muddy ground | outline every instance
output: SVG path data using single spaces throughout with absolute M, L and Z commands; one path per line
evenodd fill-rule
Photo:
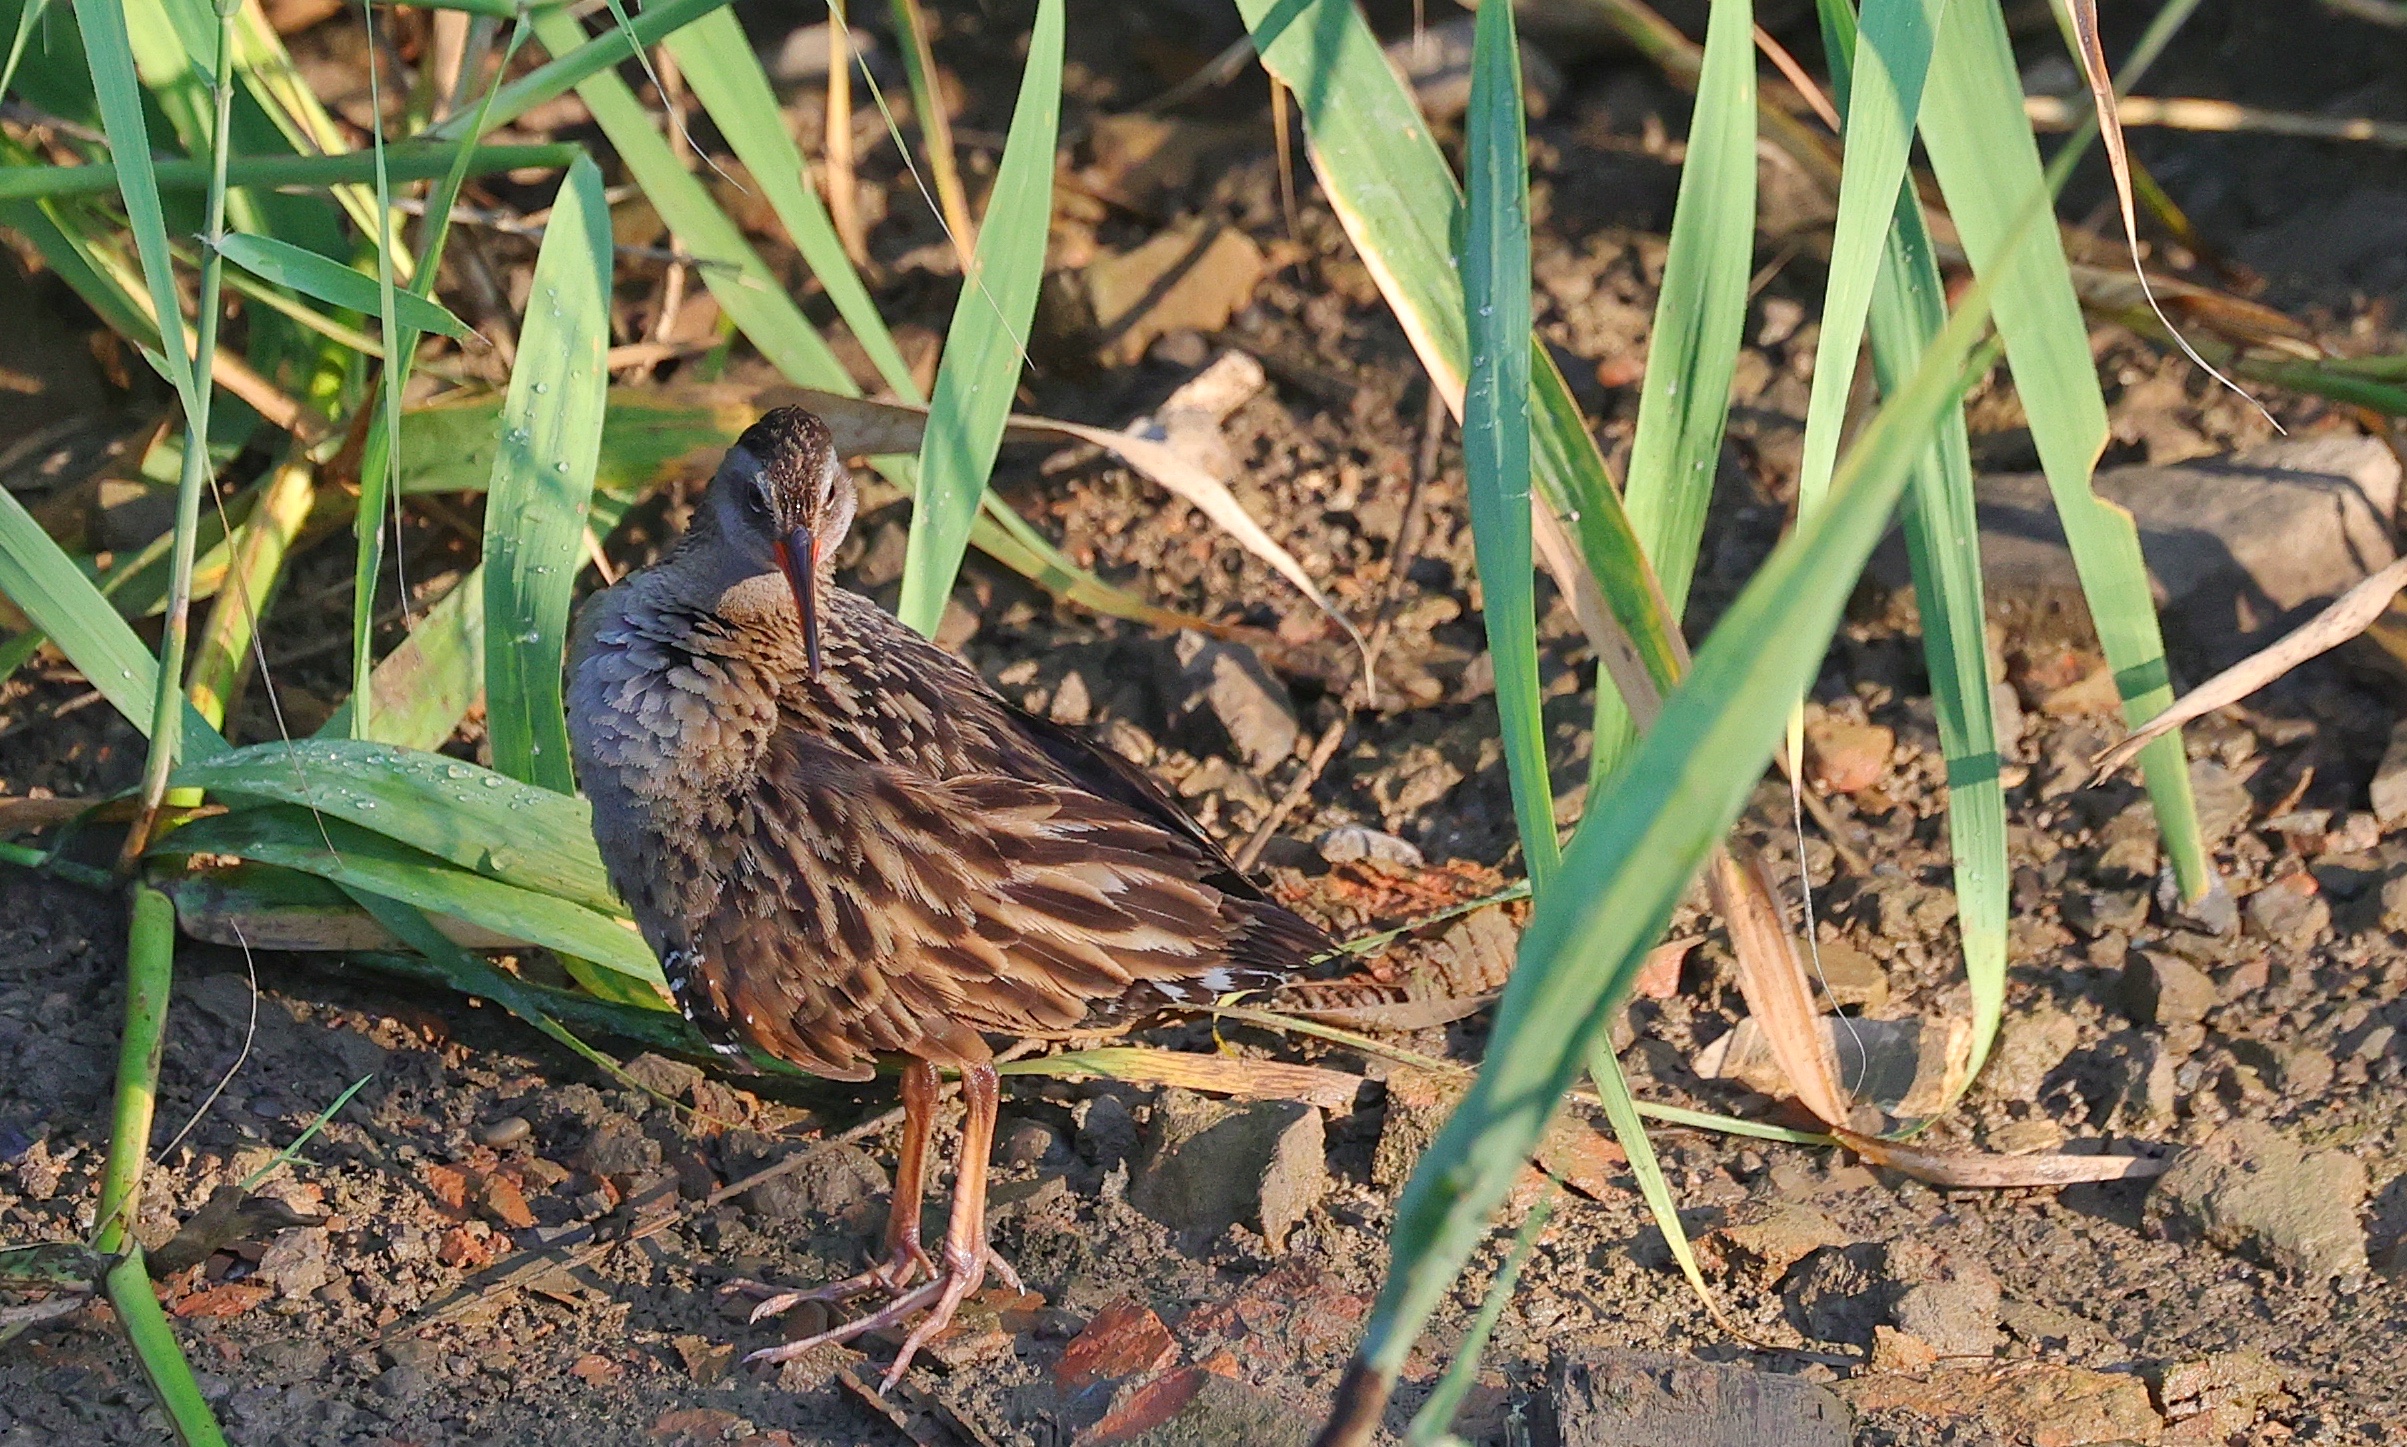
M 827 1141 L 893 1105 L 881 1087 L 771 1088 L 645 1057 L 632 1091 L 501 1014 L 352 963 L 192 946 L 181 955 L 142 1237 L 188 1248 L 161 1287 L 219 1416 L 240 1443 L 1298 1442 L 1325 1403 L 1380 1277 L 1396 1188 L 1444 1093 L 1385 1060 L 1239 1030 L 1229 1045 L 1368 1076 L 1344 1107 L 1275 1115 L 1283 1164 L 1230 1223 L 1186 1220 L 1148 1194 L 1170 1140 L 1211 1107 L 1128 1086 L 1013 1079 L 999 1151 L 997 1241 L 1033 1294 L 989 1293 L 883 1413 L 845 1380 L 874 1378 L 890 1343 L 755 1370 L 740 1355 L 780 1338 L 721 1309 L 714 1289 L 740 1275 L 809 1283 L 855 1270 L 879 1223 L 895 1131 Z M 1827 1151 L 1669 1129 L 1657 1141 L 1730 1331 L 1699 1309 L 1609 1146 L 1581 1132 L 1549 1163 L 1572 1181 L 1499 1327 L 1460 1430 L 1475 1443 L 1610 1441 L 1582 1384 L 1629 1348 L 1742 1364 L 1832 1388 L 1867 1443 L 2395 1441 L 2407 1416 L 2407 1148 L 2399 1129 L 2407 1055 L 2407 834 L 2382 827 L 2371 794 L 2402 691 L 2374 654 L 2341 653 L 2190 731 L 2190 752 L 2241 932 L 2191 930 L 2152 903 L 2158 851 L 2135 783 L 2086 784 L 2086 759 L 2113 739 L 2083 624 L 2001 598 L 1995 642 L 2012 704 L 2013 974 L 2001 1047 L 1965 1102 L 1922 1139 L 1935 1148 L 2174 1150 L 2187 1162 L 2163 1180 L 2049 1189 L 1945 1190 Z M 1241 82 L 1173 114 L 1184 160 L 1138 177 L 1113 169 L 1136 108 L 1236 33 L 1218 11 L 1081 9 L 1071 32 L 1077 174 L 1055 242 L 1065 275 L 1191 214 L 1240 229 L 1274 261 L 1214 336 L 1176 329 L 1106 366 L 1068 322 L 1022 399 L 1036 412 L 1122 424 L 1227 347 L 1261 358 L 1270 383 L 1226 422 L 1241 497 L 1357 620 L 1390 610 L 1382 688 L 1263 855 L 1278 888 L 1346 930 L 1399 921 L 1517 874 L 1505 774 L 1493 737 L 1458 453 L 1445 435 L 1405 538 L 1427 391 L 1404 340 L 1309 186 L 1290 242 L 1260 94 Z M 1233 846 L 1253 833 L 1345 707 L 1349 655 L 1276 576 L 1189 510 L 1105 462 L 1008 451 L 998 486 L 1082 562 L 1166 605 L 1275 631 L 1262 697 L 1190 709 L 1174 641 L 1058 608 L 1005 573 L 972 564 L 952 637 L 1004 691 L 1139 756 Z M 1814 695 L 1829 815 L 1804 844 L 1825 961 L 1857 1026 L 1964 1016 L 1934 730 L 1910 608 L 1867 586 Z M 1534 130 L 1541 327 L 1619 464 L 1628 444 L 1685 103 L 1638 59 L 1562 45 L 1564 86 Z M 122 1001 L 122 904 L 5 868 L 0 893 L 0 1242 L 71 1239 L 90 1228 Z M 2147 135 L 2134 144 L 2213 242 L 2264 278 L 2262 298 L 2352 353 L 2398 350 L 2407 167 L 2382 153 L 2271 139 Z M 1786 235 L 1810 222 L 1812 199 L 1768 162 L 1765 269 L 1691 616 L 1698 637 L 1777 538 L 1792 494 L 1821 271 Z M 2397 118 L 2407 43 L 2314 8 L 2207 3 L 2158 72 L 2155 90 Z M 0 1347 L 0 1445 L 157 1441 L 165 1429 L 103 1306 Z M 1779 1101 L 1697 1065 L 1744 1013 L 1717 926 L 1691 907 L 1672 933 L 1697 945 L 1632 1004 L 1622 1059 L 1643 1099 L 1784 1120 Z M 0 793 L 92 794 L 133 780 L 139 740 L 52 657 L 0 685 Z M 2263 442 L 2268 424 L 2126 333 L 2099 327 L 2119 461 L 2175 461 Z M 871 159 L 886 311 L 940 332 L 957 278 L 890 148 Z M 307 713 L 340 686 L 323 648 L 350 553 L 340 541 L 303 560 L 269 644 L 288 705 Z M 1543 619 L 1558 787 L 1577 800 L 1596 671 L 1565 608 Z M 20 430 L 71 407 L 132 418 L 151 402 L 12 326 L 6 365 L 51 387 L 52 411 L 0 395 Z M 1004 128 L 1009 91 L 983 49 L 1024 17 L 943 6 L 938 55 L 966 81 L 969 145 Z M 1517 916 L 1492 909 L 1403 945 L 1394 969 L 1492 970 Z M 368 1084 L 219 1240 L 191 1223 L 361 1077 Z M 1435 1380 L 1501 1253 L 1487 1249 L 1408 1370 L 1405 1409 Z M 1786 787 L 1767 781 L 1741 827 L 1792 890 L 1798 871 Z M 2030 465 L 2019 413 L 1994 384 L 1971 407 L 1984 468 Z M 873 593 L 899 573 L 899 514 L 865 515 L 846 566 Z M 1353 824 L 1408 840 L 1431 864 L 1330 863 L 1316 840 Z M 1478 1015 L 1392 1036 L 1419 1052 L 1476 1059 Z M 420 578 L 458 568 L 459 538 L 432 516 L 412 523 Z M 2294 433 L 2360 433 L 2355 413 L 2273 396 Z M 56 286 L 10 280 L 12 307 L 87 332 Z M 2188 679 L 2228 621 L 2171 618 Z M 674 498 L 612 544 L 636 562 L 677 519 Z M 294 43 L 341 60 L 340 19 Z M 799 1154 L 798 1167 L 733 1195 L 723 1188 Z M 1242 1141 L 1208 1168 L 1260 1172 Z M 254 687 L 246 738 L 274 730 Z M 1150 1038 L 1208 1048 L 1199 1026 Z

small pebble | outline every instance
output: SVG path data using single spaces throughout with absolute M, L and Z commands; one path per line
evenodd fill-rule
M 491 1148 L 503 1148 L 526 1140 L 531 1134 L 531 1125 L 524 1117 L 514 1115 L 499 1118 L 484 1125 L 477 1133 L 478 1143 Z

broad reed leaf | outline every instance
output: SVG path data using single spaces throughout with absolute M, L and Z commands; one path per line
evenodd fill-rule
M 462 869 L 603 913 L 623 916 L 591 838 L 590 809 L 583 799 L 530 784 L 461 760 L 378 742 L 324 738 L 250 746 L 180 768 L 175 782 L 225 796 L 297 806 L 397 841 Z
M 1017 101 L 977 249 L 977 263 L 965 276 L 948 331 L 930 404 L 897 614 L 904 623 L 931 637 L 939 623 L 977 516 L 1018 383 L 1047 250 L 1061 101 L 1064 0 L 1039 0 Z
M 1519 52 L 1509 5 L 1488 5 L 1477 14 L 1466 144 L 1467 197 L 1460 262 L 1470 367 L 1463 405 L 1462 441 L 1486 635 L 1495 670 L 1499 727 L 1524 859 L 1534 894 L 1543 895 L 1559 861 L 1538 665 L 1530 496 L 1530 348 L 1524 343 L 1532 328 L 1530 222 Z
M 569 171 L 551 213 L 533 275 L 517 360 L 502 413 L 499 450 L 488 491 L 484 545 L 487 715 L 494 765 L 499 772 L 565 793 L 575 791 L 560 693 L 573 584 L 582 564 L 586 519 L 604 427 L 613 253 L 609 214 L 598 167 L 582 157 Z
M 462 920 L 502 935 L 587 960 L 666 990 L 657 962 L 641 937 L 611 916 L 558 896 L 520 887 L 452 865 L 439 858 L 347 821 L 332 811 L 271 804 L 195 821 L 162 837 L 153 855 L 223 854 L 318 875 L 343 886 L 398 900 L 429 912 Z

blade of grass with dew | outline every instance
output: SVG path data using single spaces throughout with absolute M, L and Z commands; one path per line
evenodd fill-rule
M 1753 789 L 1784 728 L 1789 703 L 1818 670 L 1839 615 L 1944 407 L 1960 393 L 1974 337 L 1986 314 L 1986 290 L 1977 286 L 1926 355 L 1914 378 L 1874 419 L 1843 465 L 1829 505 L 1779 544 L 1696 656 L 1695 665 L 1572 838 L 1558 886 L 1538 901 L 1471 1089 L 1418 1166 L 1399 1203 L 1393 1237 L 1394 1264 L 1347 1377 L 1325 1443 L 1366 1442 L 1413 1341 L 1484 1233 L 1489 1215 L 1501 1201 L 1670 913 Z
M 582 567 L 582 545 L 603 430 L 613 253 L 609 213 L 599 169 L 581 158 L 563 182 L 540 248 L 501 425 L 500 446 L 488 492 L 484 545 L 487 721 L 497 771 L 563 793 L 575 791 L 561 697 L 562 664 L 575 578 Z
M 1470 367 L 1463 402 L 1461 434 L 1486 636 L 1495 668 L 1497 712 L 1517 826 L 1533 894 L 1542 896 L 1559 862 L 1537 650 L 1530 485 L 1530 348 L 1523 343 L 1532 330 L 1529 206 L 1519 51 L 1509 5 L 1483 6 L 1476 23 L 1466 141 L 1467 194 L 1460 262 Z
M 1940 29 L 1921 118 L 1924 145 L 1977 276 L 1997 277 L 1997 324 L 2076 567 L 2131 727 L 2142 725 L 2172 702 L 2170 676 L 2136 528 L 2128 512 L 2095 496 L 2090 476 L 2107 438 L 2107 419 L 2095 366 L 2059 239 L 2052 231 L 2018 236 L 2016 207 L 2043 181 L 2037 147 L 2023 110 L 2018 75 L 2004 24 L 1994 4 L 1951 5 Z M 2169 735 L 2141 756 L 2145 778 L 2181 897 L 2194 904 L 2222 887 L 2205 853 L 2181 740 Z
M 377 281 L 315 252 L 272 237 L 233 233 L 224 238 L 218 251 L 230 261 L 262 279 L 293 290 L 329 306 L 364 313 L 375 313 L 380 305 Z M 415 330 L 437 332 L 458 340 L 468 337 L 472 330 L 439 303 L 402 291 L 395 296 L 396 318 Z
M 1719 461 L 1747 303 L 1755 232 L 1757 135 L 1752 6 L 1744 0 L 1719 0 L 1710 12 L 1704 59 L 1647 355 L 1636 430 L 1623 493 L 1630 526 L 1654 569 L 1673 619 L 1683 614 Z M 1626 758 L 1635 734 L 1629 707 L 1617 691 L 1599 688 L 1589 774 L 1592 791 Z
M 559 897 L 524 889 L 449 865 L 433 856 L 356 826 L 335 815 L 282 805 L 266 805 L 194 821 L 163 837 L 154 854 L 224 854 L 305 872 L 583 959 L 665 991 L 658 963 L 641 938 L 612 917 Z
M 897 617 L 926 636 L 934 636 L 980 507 L 1019 380 L 1049 237 L 1060 112 L 1064 25 L 1062 0 L 1039 0 L 1023 75 L 974 265 L 964 277 L 936 376 L 910 527 Z
M 1461 193 L 1417 106 L 1359 13 L 1345 0 L 1238 0 L 1264 65 L 1299 101 L 1315 170 L 1336 214 L 1442 397 L 1459 415 L 1467 358 L 1461 283 L 1454 270 L 1455 239 L 1463 219 Z M 1551 355 L 1532 337 L 1532 479 L 1547 511 L 1540 521 L 1567 529 L 1646 676 L 1660 689 L 1677 676 L 1684 651 L 1647 557 L 1637 542 L 1596 447 Z M 1568 589 L 1580 581 L 1557 576 Z
M 180 786 L 204 787 L 213 795 L 299 806 L 377 833 L 465 870 L 616 917 L 624 916 L 592 841 L 590 808 L 584 800 L 454 759 L 377 742 L 323 738 L 255 745 L 181 768 L 175 778 Z
M 107 1272 L 106 1289 L 126 1332 L 130 1344 L 183 1447 L 224 1447 L 225 1439 L 162 1310 L 139 1243 L 128 1242 L 124 1256 Z
M 1962 405 L 1943 410 L 1932 450 L 1916 467 L 1907 489 L 1903 521 L 1938 729 L 1947 770 L 1948 818 L 1960 939 L 1971 998 L 1974 1035 L 1972 1066 L 1957 1082 L 1968 1086 L 1995 1035 L 2001 1017 L 2008 949 L 2008 839 L 1986 639 L 1986 620 L 1974 478 Z M 1883 395 L 1892 395 L 1913 375 L 1924 349 L 1945 323 L 1944 287 L 1920 201 L 1901 175 L 1868 314 L 1875 380 Z M 1851 104 L 1852 15 L 1844 0 L 1821 0 L 1821 12 L 1837 103 L 1846 112 Z
M 1404 1437 L 1404 1447 L 1430 1447 L 1459 1440 L 1450 1436 L 1450 1427 L 1478 1374 L 1479 1363 L 1537 1241 L 1551 1220 L 1559 1193 L 1551 1188 L 1526 1215 L 1506 1260 L 1491 1283 L 1481 1307 L 1439 1381 L 1411 1423 Z

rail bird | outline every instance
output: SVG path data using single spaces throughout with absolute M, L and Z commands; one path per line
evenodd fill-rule
M 798 408 L 765 414 L 726 453 L 686 532 L 661 560 L 587 600 L 572 636 L 567 719 L 600 853 L 688 1018 L 717 1050 L 740 1056 L 748 1045 L 818 1076 L 867 1081 L 881 1062 L 899 1067 L 905 1123 L 881 1260 L 853 1278 L 809 1290 L 768 1292 L 754 1319 L 801 1304 L 885 1293 L 884 1306 L 816 1336 L 753 1354 L 774 1361 L 920 1316 L 883 1381 L 888 1389 L 993 1268 L 1017 1284 L 987 1243 L 984 1187 L 1000 1092 L 989 1038 L 1056 1037 L 1159 1006 L 1275 984 L 1329 950 L 1328 938 L 1245 879 L 1208 835 L 1129 762 L 1001 699 L 973 669 L 835 581 L 832 559 L 856 516 L 858 493 L 823 421 Z M 965 1109 L 948 1228 L 933 1259 L 920 1241 L 921 1195 L 943 1071 L 958 1072 Z

